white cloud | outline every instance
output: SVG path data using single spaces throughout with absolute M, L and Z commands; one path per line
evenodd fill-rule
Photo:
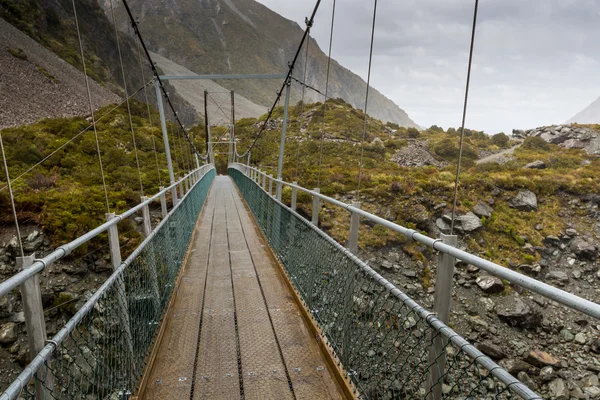
M 480 0 L 467 126 L 491 133 L 563 122 L 595 100 L 600 94 L 600 3 L 594 0 Z M 459 126 L 461 117 L 474 0 L 407 0 L 379 2 L 374 54 L 372 85 L 405 109 L 418 124 L 426 125 Z M 363 0 L 337 0 L 333 55 L 345 67 L 366 78 L 373 1 Z M 284 16 L 296 21 L 302 26 L 314 7 L 315 1 L 257 0 Z M 323 51 L 327 51 L 332 0 L 323 0 L 312 33 Z

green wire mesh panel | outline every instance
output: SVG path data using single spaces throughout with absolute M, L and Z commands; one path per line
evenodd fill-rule
M 24 398 L 65 399 L 124 399 L 136 392 L 161 321 L 165 314 L 197 220 L 215 175 L 213 168 L 193 188 L 174 210 L 109 279 L 80 311 L 84 313 L 83 317 L 75 323 L 68 324 L 62 329 L 70 331 L 58 345 L 52 358 L 36 373 L 36 377 L 23 389 Z
M 541 399 L 429 313 L 326 235 L 290 209 L 277 201 L 237 169 L 230 168 L 229 173 L 239 188 L 275 254 L 283 265 L 286 273 L 319 325 L 322 332 L 347 372 L 346 378 L 353 382 L 361 399 L 437 399 L 441 398 L 464 399 L 497 399 L 518 398 Z M 491 370 L 500 371 L 507 376 L 510 387 L 492 375 Z M 476 356 L 468 356 L 466 348 L 475 352 Z

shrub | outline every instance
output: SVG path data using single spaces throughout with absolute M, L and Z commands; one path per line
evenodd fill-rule
M 491 139 L 492 144 L 496 145 L 500 147 L 504 147 L 509 141 L 509 137 L 505 134 L 501 132 L 492 136 Z
M 407 134 L 409 138 L 418 138 L 420 135 L 419 131 L 415 128 L 413 127 L 411 127 L 407 129 Z
M 525 139 L 521 147 L 525 149 L 532 150 L 541 150 L 546 151 L 550 149 L 550 144 L 540 137 L 538 136 L 534 136 L 536 137 L 530 137 Z

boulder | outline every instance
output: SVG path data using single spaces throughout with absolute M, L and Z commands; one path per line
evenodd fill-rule
M 523 301 L 520 297 L 513 296 L 504 298 L 496 305 L 496 312 L 499 318 L 511 326 L 515 326 L 527 329 L 533 329 L 540 325 L 542 320 L 542 316 L 538 309 L 533 306 L 530 306 Z
M 546 167 L 546 163 L 540 160 L 536 160 L 536 161 L 526 164 L 524 168 L 533 169 L 545 169 Z
M 457 217 L 456 219 L 459 224 L 456 228 L 466 232 L 471 232 L 477 230 L 483 226 L 479 218 L 473 212 L 468 212 L 467 214 Z
M 543 351 L 539 350 L 534 350 L 529 352 L 525 359 L 526 362 L 539 368 L 542 368 L 548 366 L 555 367 L 559 365 L 560 361 L 551 355 Z
M 522 190 L 513 198 L 509 202 L 509 206 L 516 209 L 523 211 L 537 211 L 537 199 L 536 194 L 529 190 Z
M 559 270 L 549 270 L 546 277 L 549 281 L 550 280 L 561 282 L 568 282 L 569 280 L 567 273 L 563 271 Z
M 501 279 L 493 276 L 488 275 L 484 275 L 477 278 L 476 282 L 479 287 L 486 293 L 493 294 L 501 293 L 505 288 L 504 284 Z
M 493 211 L 494 211 L 492 207 L 485 203 L 481 201 L 477 203 L 473 209 L 473 213 L 479 217 L 484 217 L 488 218 L 491 217 Z
M 500 360 L 506 358 L 506 355 L 501 347 L 490 342 L 486 340 L 486 342 L 479 343 L 476 347 L 483 353 L 491 358 L 495 360 Z
M 15 328 L 16 324 L 12 322 L 8 322 L 0 327 L 0 344 L 4 345 L 8 345 L 13 343 L 16 342 L 17 338 L 16 331 L 15 333 Z
M 580 259 L 595 260 L 597 257 L 597 248 L 593 245 L 578 237 L 572 240 L 570 244 L 570 248 L 576 256 Z
M 557 378 L 548 383 L 548 391 L 551 399 L 556 400 L 568 400 L 570 397 L 570 393 L 567 386 L 566 382 L 561 378 Z

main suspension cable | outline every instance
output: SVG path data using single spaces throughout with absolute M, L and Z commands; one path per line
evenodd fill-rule
M 205 161 L 209 155 L 203 156 L 199 153 L 181 121 L 176 114 L 175 108 L 161 79 L 155 64 L 143 39 L 137 21 L 136 21 L 126 0 L 122 0 L 127 13 L 136 36 L 137 36 L 147 58 L 151 67 L 153 73 L 158 83 L 159 87 L 163 93 L 170 108 L 175 115 L 176 121 L 181 128 L 186 139 L 195 152 Z
M 364 146 L 367 128 L 368 114 L 367 116 L 369 94 L 371 74 L 372 62 L 373 54 L 374 36 L 375 32 L 377 9 L 377 0 L 375 0 L 374 2 L 373 21 L 372 23 L 371 38 L 369 60 L 367 82 L 365 101 L 364 116 L 363 131 L 361 143 L 360 159 L 359 164 L 358 178 L 357 193 L 357 201 L 359 201 L 360 195 L 360 190 L 363 164 Z
M 137 168 L 140 187 L 140 195 L 144 197 L 144 192 L 141 169 L 140 166 L 136 140 L 135 135 L 128 93 L 127 84 L 124 66 L 122 56 L 119 37 L 113 4 L 113 0 L 110 0 L 110 6 L 113 22 L 120 64 L 122 75 L 123 82 L 123 86 L 125 93 L 128 114 L 129 118 L 129 122 L 134 150 L 135 159 Z
M 470 81 L 474 46 L 476 29 L 478 6 L 479 0 L 475 0 L 472 29 L 470 48 L 465 92 L 463 109 L 459 150 L 454 191 L 454 195 L 452 212 L 451 227 L 450 234 L 453 234 L 454 230 L 456 211 L 458 192 L 460 172 L 462 157 L 464 133 L 465 127 Z
M 336 4 L 336 0 L 333 0 L 332 18 L 331 23 L 329 46 L 327 67 L 326 74 L 326 80 L 325 87 L 323 117 L 321 129 L 320 150 L 318 172 L 317 188 L 318 186 L 320 188 L 321 171 L 322 167 L 323 152 L 323 148 L 325 133 L 325 123 L 327 107 L 327 102 L 329 81 L 331 60 L 332 47 L 335 19 Z
M 7 180 L 7 184 L 13 213 L 16 230 L 17 237 L 20 250 L 21 257 L 25 256 L 21 237 L 16 208 L 15 203 L 8 166 L 4 147 L 3 143 L 3 139 L 0 130 L 0 148 L 2 155 L 5 172 L 5 176 Z
M 76 27 L 80 48 L 82 63 L 86 86 L 94 133 L 99 164 L 101 175 L 102 183 L 104 191 L 107 210 L 107 213 L 110 213 L 110 208 L 107 189 L 103 168 L 102 161 L 96 125 L 94 111 L 91 94 L 88 76 L 86 67 L 83 44 L 81 37 L 78 20 L 76 9 L 75 0 L 72 0 L 72 4 L 74 13 Z

